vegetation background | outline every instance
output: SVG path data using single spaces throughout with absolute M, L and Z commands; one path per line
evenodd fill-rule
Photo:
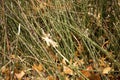
M 0 0 L 0 58 L 0 79 L 3 80 L 119 80 L 120 78 L 120 7 L 120 0 Z

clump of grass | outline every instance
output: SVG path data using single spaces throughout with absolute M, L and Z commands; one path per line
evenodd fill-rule
M 119 44 L 120 38 L 119 31 L 120 33 L 119 24 L 119 10 L 117 10 L 119 6 L 116 1 L 99 1 L 99 2 L 92 0 L 94 1 L 80 0 L 82 1 L 77 0 L 59 1 L 54 0 L 49 1 L 33 0 L 28 1 L 20 0 L 22 1 L 16 0 L 12 0 L 14 1 L 5 1 L 4 4 L 5 5 L 4 10 L 4 21 L 3 21 L 5 25 L 1 25 L 1 38 L 0 55 L 2 56 L 0 66 L 3 67 L 1 66 L 9 67 L 10 71 L 14 71 L 13 76 L 11 79 L 14 78 L 15 70 L 25 70 L 29 72 L 28 76 L 32 74 L 32 76 L 36 77 L 37 76 L 33 75 L 31 70 L 34 64 L 42 64 L 44 71 L 41 73 L 38 72 L 38 76 L 41 78 L 45 78 L 50 75 L 52 75 L 59 78 L 60 79 L 65 79 L 67 75 L 62 75 L 63 69 L 58 70 L 58 65 L 60 65 L 62 69 L 63 67 L 65 65 L 69 66 L 74 72 L 74 73 L 71 78 L 74 79 L 78 79 L 76 78 L 82 76 L 83 80 L 89 78 L 85 76 L 80 70 L 84 70 L 89 65 L 91 65 L 90 61 L 91 59 L 93 65 L 92 67 L 94 68 L 95 72 L 99 73 L 102 77 L 106 78 L 108 76 L 104 76 L 100 70 L 99 72 L 100 64 L 100 60 L 101 58 L 105 58 L 106 63 L 115 70 L 113 73 L 114 74 L 117 69 L 119 72 L 119 66 L 120 68 L 119 61 L 120 58 L 119 53 L 120 46 Z M 84 61 L 84 65 L 76 67 L 74 66 L 74 62 L 76 62 L 81 59 L 85 60 Z M 61 61 L 65 59 L 65 64 Z M 111 63 L 110 65 L 108 64 Z

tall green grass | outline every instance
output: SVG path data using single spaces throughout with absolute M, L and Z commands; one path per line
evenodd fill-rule
M 78 71 L 81 69 L 85 69 L 88 64 L 89 66 L 89 60 L 92 59 L 94 64 L 98 66 L 94 66 L 95 70 L 99 73 L 98 68 L 100 64 L 98 60 L 104 56 L 114 69 L 119 71 L 120 67 L 119 63 L 120 55 L 119 57 L 120 51 L 120 34 L 119 23 L 120 25 L 119 16 L 119 6 L 115 0 L 113 2 L 105 0 L 100 0 L 102 1 L 96 0 L 91 1 L 87 0 L 65 0 L 67 1 L 61 0 L 46 1 L 36 0 L 31 0 L 27 1 L 21 0 L 15 0 L 11 1 L 7 0 L 9 1 L 4 1 L 4 15 L 2 15 L 4 18 L 4 25 L 1 24 L 0 27 L 1 28 L 0 33 L 1 42 L 0 43 L 1 63 L 0 67 L 5 66 L 10 66 L 12 71 L 13 70 L 14 70 L 16 64 L 18 64 L 24 68 L 27 69 L 31 68 L 34 64 L 42 64 L 45 70 L 48 75 L 58 75 L 59 79 L 65 78 L 57 71 L 57 65 L 60 64 L 62 59 L 66 59 L 65 60 L 77 74 L 72 77 L 74 80 L 76 75 L 79 76 L 83 75 L 83 78 L 87 78 L 80 72 Z M 84 59 L 85 63 L 82 68 L 76 68 L 72 66 L 74 65 L 70 63 L 70 60 L 76 61 L 75 60 L 77 56 L 75 56 L 75 52 L 80 44 L 81 44 L 84 49 L 82 52 L 78 50 L 79 56 L 77 59 Z M 49 38 L 58 44 L 58 45 L 59 46 L 55 47 L 51 44 L 52 45 L 48 46 L 43 38 L 45 33 L 46 34 L 50 34 Z M 18 60 L 19 61 L 15 61 L 10 58 L 11 54 L 15 55 Z M 103 44 L 107 41 L 108 41 L 108 43 L 104 45 Z M 44 74 L 43 75 L 39 74 L 43 78 Z

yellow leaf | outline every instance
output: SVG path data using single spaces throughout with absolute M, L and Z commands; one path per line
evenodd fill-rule
M 21 73 L 15 73 L 16 78 L 19 80 L 21 80 L 24 75 L 25 75 L 24 71 L 19 72 Z
M 73 69 L 72 71 L 69 67 L 63 66 L 63 71 L 64 73 L 69 75 L 73 75 Z
M 105 68 L 104 68 L 102 73 L 104 74 L 108 74 L 109 72 L 110 70 L 111 72 L 111 67 L 107 67 Z

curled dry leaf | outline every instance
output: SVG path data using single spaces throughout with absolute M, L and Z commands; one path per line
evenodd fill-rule
M 102 73 L 104 74 L 108 74 L 111 70 L 111 67 L 107 67 L 105 68 L 104 68 Z
M 73 75 L 73 70 L 68 67 L 64 66 L 63 67 L 63 71 L 64 73 L 69 75 Z
M 19 80 L 21 80 L 25 74 L 24 70 L 23 72 L 22 70 L 20 73 L 15 73 L 16 78 Z

